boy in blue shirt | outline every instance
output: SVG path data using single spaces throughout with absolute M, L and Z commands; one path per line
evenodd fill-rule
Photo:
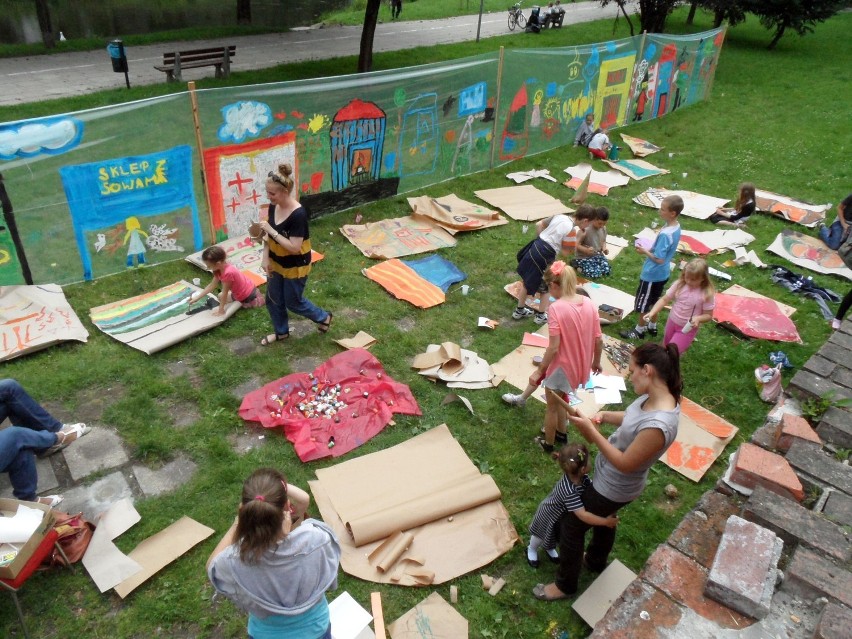
M 677 219 L 684 207 L 684 202 L 679 195 L 671 195 L 662 200 L 659 213 L 665 224 L 656 238 L 650 250 L 641 246 L 636 247 L 637 252 L 646 256 L 640 276 L 640 282 L 636 292 L 634 309 L 638 315 L 638 322 L 634 328 L 619 332 L 624 339 L 640 339 L 645 337 L 646 333 L 656 337 L 658 333 L 656 323 L 645 324 L 644 317 L 650 310 L 661 296 L 670 274 L 672 260 L 680 240 L 681 232 Z

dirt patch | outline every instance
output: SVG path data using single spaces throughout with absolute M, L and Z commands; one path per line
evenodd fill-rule
M 73 411 L 73 421 L 90 424 L 102 422 L 104 412 L 107 408 L 125 397 L 126 391 L 124 385 L 116 383 L 107 388 L 88 388 L 76 396 L 76 407 Z M 67 410 L 62 413 L 68 414 Z
M 314 357 L 306 357 L 297 359 L 292 362 L 293 371 L 296 372 L 306 373 L 313 372 L 316 368 L 322 364 L 324 360 Z
M 194 403 L 169 400 L 157 399 L 157 403 L 161 406 L 168 415 L 173 426 L 178 430 L 182 430 L 192 425 L 200 419 L 201 415 L 197 407 Z
M 680 498 L 672 499 L 665 498 L 660 500 L 655 501 L 654 506 L 658 509 L 667 514 L 672 514 L 676 512 L 682 505 Z
M 259 388 L 263 385 L 259 377 L 255 376 L 251 376 L 247 381 L 232 389 L 232 395 L 241 400 L 242 400 L 245 395 Z
M 338 310 L 334 311 L 335 318 L 342 318 L 356 320 L 362 320 L 368 317 L 367 311 L 359 309 L 343 308 Z
M 186 360 L 180 360 L 166 364 L 166 369 L 170 377 L 176 378 L 187 376 L 190 383 L 194 388 L 200 387 L 202 380 L 197 363 L 193 360 L 190 359 Z
M 411 317 L 404 317 L 397 321 L 396 325 L 399 330 L 403 332 L 409 332 L 413 330 L 416 326 L 416 320 Z
M 232 340 L 227 343 L 227 347 L 234 355 L 243 356 L 254 354 L 261 348 L 259 340 L 249 336 L 244 336 Z
M 274 435 L 274 431 L 268 430 L 261 427 L 247 424 L 243 432 L 229 435 L 227 439 L 232 449 L 236 453 L 241 456 L 252 450 L 260 447 L 266 445 L 269 440 L 269 436 Z

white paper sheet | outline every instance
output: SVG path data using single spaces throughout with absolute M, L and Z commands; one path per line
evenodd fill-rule
M 372 615 L 365 609 L 347 592 L 344 592 L 328 605 L 332 630 L 332 639 L 355 639 L 359 637 L 364 628 L 373 620 Z

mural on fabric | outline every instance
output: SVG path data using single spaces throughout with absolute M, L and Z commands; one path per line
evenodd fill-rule
M 66 166 L 59 170 L 73 221 L 75 237 L 82 262 L 84 280 L 94 278 L 89 239 L 93 232 L 98 238 L 91 243 L 97 255 L 106 261 L 106 256 L 126 251 L 126 267 L 139 266 L 147 263 L 146 254 L 149 247 L 156 252 L 169 251 L 169 241 L 183 232 L 195 250 L 200 249 L 203 241 L 191 173 L 191 149 L 185 145 L 147 155 L 124 157 L 87 164 Z M 152 225 L 143 231 L 141 217 Z M 110 238 L 112 251 L 104 251 Z
M 64 116 L 0 124 L 0 162 L 11 157 L 3 172 L 19 210 L 23 252 L 30 245 L 57 258 L 31 265 L 34 281 L 67 282 L 78 280 L 77 259 L 83 265 L 82 277 L 90 279 L 169 256 L 199 250 L 206 242 L 242 237 L 250 221 L 260 218 L 266 204 L 262 179 L 276 165 L 289 160 L 297 172 L 297 196 L 314 217 L 407 192 L 572 143 L 579 123 L 591 112 L 597 125 L 616 127 L 665 115 L 708 96 L 724 35 L 717 30 L 688 36 L 653 34 L 577 47 L 507 50 L 502 57 L 495 51 L 467 58 L 369 74 L 206 90 L 194 93 L 198 127 L 193 120 L 190 94 L 181 93 Z M 0 269 L 0 283 L 20 283 L 21 275 L 6 244 L 1 246 L 0 261 L 9 253 L 9 269 Z M 33 154 L 45 179 L 42 189 L 30 189 Z M 195 199 L 193 189 L 203 189 L 209 197 L 209 222 L 197 219 L 208 198 Z M 205 151 L 196 159 L 189 150 L 197 136 Z M 168 156 L 168 172 L 163 174 L 155 162 Z M 170 140 L 172 148 L 162 152 L 157 140 Z M 201 162 L 207 171 L 207 184 L 196 170 Z M 106 179 L 99 180 L 98 169 L 106 169 Z M 73 233 L 76 243 L 63 241 Z
M 297 186 L 299 178 L 295 139 L 295 133 L 291 132 L 276 136 L 236 145 L 229 145 L 205 150 L 203 158 L 210 204 L 211 227 L 216 241 L 247 236 L 249 225 L 265 217 L 269 202 L 266 198 L 266 181 L 269 172 L 277 169 L 279 164 L 288 163 L 294 168 L 293 179 Z

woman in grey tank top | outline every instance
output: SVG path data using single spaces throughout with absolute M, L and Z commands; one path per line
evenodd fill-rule
M 569 408 L 568 418 L 587 442 L 598 447 L 593 484 L 583 493 L 583 505 L 588 512 L 607 518 L 640 495 L 644 489 L 649 468 L 663 455 L 676 437 L 680 412 L 679 404 L 682 387 L 677 346 L 673 344 L 666 347 L 653 343 L 644 343 L 633 351 L 630 363 L 631 382 L 638 397 L 624 412 L 601 411 L 590 419 Z M 590 527 L 569 511 L 560 520 L 559 569 L 554 583 L 537 585 L 532 592 L 537 599 L 549 601 L 571 597 L 576 593 L 582 564 L 595 573 L 604 570 L 615 539 L 615 528 Z M 601 423 L 616 425 L 617 429 L 608 439 L 597 430 Z M 592 539 L 584 555 L 585 535 L 589 528 L 593 528 Z

